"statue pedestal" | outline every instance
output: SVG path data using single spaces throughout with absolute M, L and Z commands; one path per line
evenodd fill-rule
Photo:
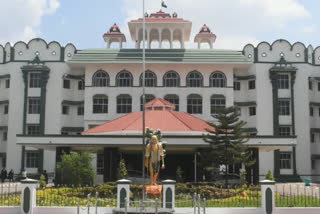
M 149 185 L 145 187 L 145 192 L 146 192 L 148 197 L 154 197 L 161 198 L 162 194 L 162 192 L 163 186 L 161 185 Z

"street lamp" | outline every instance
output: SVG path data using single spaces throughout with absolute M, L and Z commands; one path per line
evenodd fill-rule
M 145 0 L 142 0 L 143 7 L 143 11 L 142 13 L 143 17 L 142 30 L 143 31 L 142 35 L 143 39 L 142 60 L 142 107 L 142 146 L 142 155 L 143 153 L 142 162 L 142 170 L 143 182 L 142 199 L 143 203 L 145 199 L 145 69 L 146 71 L 145 66 Z

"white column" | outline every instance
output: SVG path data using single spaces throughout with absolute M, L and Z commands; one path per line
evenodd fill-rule
M 35 212 L 36 202 L 36 191 L 39 182 L 37 180 L 29 179 L 28 178 L 26 179 L 21 181 L 21 214 L 32 214 Z
M 182 39 L 181 44 L 181 48 L 184 49 L 185 47 L 185 37 L 184 33 L 185 33 L 183 29 L 180 31 L 182 32 L 181 41 Z
M 159 47 L 161 50 L 162 46 L 162 29 L 160 29 L 159 32 Z
M 139 30 L 140 29 L 136 28 L 136 38 L 135 45 L 136 49 L 139 49 Z
M 260 181 L 261 187 L 261 201 L 262 213 L 264 214 L 273 213 L 273 212 L 275 205 L 274 191 L 275 187 L 275 183 L 274 181 L 266 180 L 262 180 L 264 181 Z
M 107 49 L 110 49 L 111 45 L 110 39 L 108 39 L 107 42 Z
M 150 49 L 150 43 L 151 45 L 150 38 L 150 33 L 151 33 L 149 29 L 147 29 L 147 48 Z
M 198 39 L 198 48 L 199 50 L 201 46 L 200 39 Z
M 174 48 L 173 47 L 173 32 L 170 28 L 170 49 Z
M 119 44 L 121 50 L 123 46 L 123 40 L 121 38 L 120 42 L 120 46 Z
M 124 202 L 125 203 L 127 203 L 127 207 L 129 207 L 130 201 L 129 199 L 130 195 L 130 186 L 131 182 L 130 180 L 122 179 L 117 181 L 117 208 L 124 208 L 125 206 Z

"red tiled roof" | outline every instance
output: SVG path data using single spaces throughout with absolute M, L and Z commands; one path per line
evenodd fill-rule
M 207 124 L 207 122 L 184 112 L 168 111 L 163 111 L 146 111 L 145 114 L 146 122 L 146 126 L 154 130 L 159 129 L 162 131 L 174 132 L 185 131 L 190 131 L 205 132 L 206 129 L 215 130 Z M 126 131 L 142 131 L 142 112 L 135 112 L 105 123 L 101 125 L 88 130 L 82 133 L 83 135 L 90 134 L 98 134 L 111 132 Z
M 166 110 L 147 110 L 145 113 L 145 121 L 146 126 L 154 130 L 159 129 L 163 132 L 204 132 L 208 129 L 214 131 L 214 128 L 208 125 L 207 122 L 192 115 L 184 112 L 177 112 L 166 108 Z M 83 135 L 92 134 L 100 134 L 113 132 L 128 131 L 142 131 L 142 112 L 133 112 L 135 113 L 130 113 L 124 116 L 111 121 L 109 121 L 101 125 L 88 130 L 82 133 Z M 161 104 L 165 106 L 169 105 L 172 106 L 173 104 L 162 99 L 158 98 L 146 104 L 146 107 L 155 105 L 160 106 Z
M 158 99 L 155 99 L 145 104 L 145 108 L 147 109 L 151 109 L 153 107 L 158 107 L 162 106 L 164 107 L 168 107 L 173 110 L 175 109 L 175 105 L 161 98 L 156 98 Z

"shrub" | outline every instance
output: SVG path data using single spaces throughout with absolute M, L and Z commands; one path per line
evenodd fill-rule
M 121 159 L 119 163 L 118 172 L 118 179 L 122 179 L 127 178 L 128 174 L 126 167 L 125 160 L 123 159 Z
M 81 153 L 77 153 L 65 154 L 61 156 L 61 162 L 57 162 L 57 177 L 59 181 L 59 183 L 70 185 L 87 185 L 92 183 L 96 175 L 94 171 L 91 163 L 92 159 L 89 153 L 88 152 L 85 152 Z
M 271 171 L 270 169 L 265 176 L 265 179 L 268 180 L 274 181 L 274 177 L 272 172 Z
M 41 188 L 45 188 L 46 186 L 46 179 L 44 175 L 41 175 L 40 178 L 40 186 Z
M 240 181 L 241 185 L 245 185 L 247 183 L 246 178 L 247 173 L 245 169 L 242 169 L 240 172 Z

